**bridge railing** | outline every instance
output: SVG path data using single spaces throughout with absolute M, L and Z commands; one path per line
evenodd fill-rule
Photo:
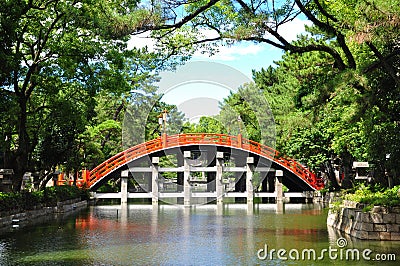
M 289 170 L 301 178 L 314 188 L 319 189 L 323 188 L 323 182 L 317 178 L 315 174 L 299 163 L 292 159 L 284 156 L 274 149 L 265 145 L 246 139 L 242 139 L 241 135 L 235 136 L 231 136 L 223 134 L 195 133 L 191 134 L 182 134 L 167 136 L 165 140 L 161 137 L 139 144 L 113 156 L 99 165 L 91 171 L 87 181 L 89 188 L 104 176 L 133 160 L 151 153 L 157 151 L 167 148 L 197 144 L 220 145 L 246 150 L 260 155 L 266 157 Z

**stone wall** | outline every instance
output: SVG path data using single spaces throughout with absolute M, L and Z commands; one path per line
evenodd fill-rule
M 87 206 L 88 204 L 86 200 L 84 201 L 79 200 L 81 199 L 72 199 L 74 200 L 69 200 L 62 202 L 58 202 L 56 207 L 54 207 L 54 212 L 57 213 L 63 213 L 72 211 L 78 208 L 88 207 Z
M 388 208 L 376 206 L 369 212 L 363 212 L 362 208 L 356 204 L 353 204 L 348 202 L 338 210 L 330 210 L 328 215 L 327 222 L 328 226 L 331 226 L 349 235 L 359 239 L 372 240 L 395 240 L 400 241 L 400 207 L 396 207 Z
M 54 207 L 44 207 L 19 213 L 7 215 L 0 217 L 0 232 L 6 232 L 13 228 L 17 228 L 22 227 L 33 224 L 46 218 L 48 221 L 48 218 L 55 218 L 58 214 L 62 214 L 70 212 L 74 210 L 79 209 L 86 208 L 88 204 L 86 200 L 82 202 L 79 198 L 74 200 L 71 200 L 60 202 Z

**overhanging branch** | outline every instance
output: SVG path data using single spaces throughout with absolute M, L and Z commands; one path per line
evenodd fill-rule
M 179 28 L 181 27 L 192 20 L 200 14 L 207 10 L 209 8 L 213 6 L 221 0 L 211 0 L 205 5 L 200 7 L 196 10 L 188 15 L 184 17 L 178 22 L 173 24 L 167 25 L 166 25 L 144 26 L 143 29 L 137 29 L 137 31 L 141 32 L 153 30 L 159 30 L 175 28 Z

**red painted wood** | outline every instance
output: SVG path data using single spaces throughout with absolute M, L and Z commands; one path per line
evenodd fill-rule
M 162 138 L 153 139 L 145 143 L 141 143 L 113 156 L 96 167 L 91 171 L 87 178 L 87 186 L 91 187 L 99 180 L 109 173 L 118 168 L 135 159 L 146 155 L 156 151 L 160 151 L 164 149 L 188 145 L 204 144 L 225 146 L 245 150 L 265 157 L 291 171 L 300 178 L 307 182 L 312 187 L 317 190 L 322 189 L 324 185 L 321 179 L 317 178 L 315 174 L 294 160 L 283 155 L 278 151 L 254 141 L 241 138 L 241 136 L 231 136 L 222 134 L 200 133 L 194 133 L 192 134 L 182 134 L 167 136 L 163 147 L 163 142 Z

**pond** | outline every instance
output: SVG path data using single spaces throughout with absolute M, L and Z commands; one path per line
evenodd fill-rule
M 394 256 L 400 261 L 400 242 L 363 241 L 350 238 L 342 238 L 338 232 L 327 228 L 326 223 L 327 210 L 321 204 L 257 204 L 249 206 L 245 204 L 233 204 L 215 205 L 210 204 L 189 208 L 178 207 L 170 205 L 122 205 L 94 206 L 73 215 L 38 225 L 18 229 L 0 236 L 0 265 L 267 265 L 328 264 L 343 265 L 349 263 L 363 265 L 376 263 L 376 255 L 385 260 L 385 265 L 396 265 Z M 372 250 L 368 254 L 364 254 L 364 250 Z

